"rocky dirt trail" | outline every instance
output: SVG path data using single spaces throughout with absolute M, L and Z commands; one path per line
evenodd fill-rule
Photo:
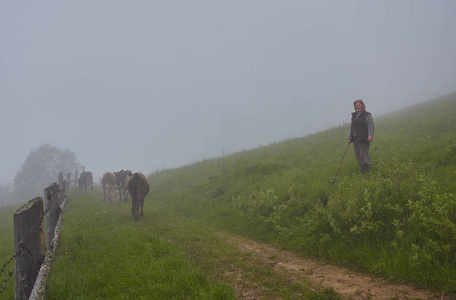
M 369 299 L 429 299 L 454 300 L 454 298 L 422 289 L 402 284 L 392 284 L 380 279 L 339 267 L 328 265 L 322 265 L 311 259 L 304 259 L 291 252 L 280 250 L 270 245 L 262 244 L 244 238 L 229 236 L 230 243 L 236 243 L 242 252 L 249 252 L 255 257 L 273 264 L 273 268 L 288 276 L 290 280 L 296 281 L 305 278 L 310 279 L 314 288 L 323 287 L 331 287 L 344 299 L 360 300 Z M 239 299 L 261 299 L 258 295 L 258 291 L 239 288 L 238 293 Z

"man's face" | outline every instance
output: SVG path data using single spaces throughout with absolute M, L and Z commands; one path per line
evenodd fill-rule
M 359 102 L 358 101 L 355 105 L 355 109 L 357 112 L 361 112 L 363 109 L 363 105 Z

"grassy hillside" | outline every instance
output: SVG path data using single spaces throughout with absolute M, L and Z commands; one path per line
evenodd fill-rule
M 376 128 L 375 141 L 371 147 L 372 168 L 370 173 L 361 175 L 350 146 L 335 184 L 331 183 L 345 149 L 348 124 L 312 135 L 193 164 L 185 167 L 155 173 L 147 177 L 152 186 L 145 205 L 145 217 L 139 222 L 133 222 L 129 204 L 103 202 L 98 189 L 86 192 L 70 190 L 64 218 L 62 239 L 47 288 L 47 299 L 183 299 L 233 299 L 237 296 L 231 288 L 240 282 L 225 282 L 224 273 L 216 272 L 220 264 L 237 267 L 265 282 L 263 293 L 265 299 L 292 298 L 327 299 L 324 292 L 311 292 L 308 286 L 284 281 L 278 274 L 260 265 L 248 265 L 248 260 L 224 241 L 219 232 L 230 232 L 275 245 L 308 256 L 378 275 L 393 281 L 410 283 L 448 293 L 456 293 L 456 126 L 456 93 L 380 117 L 374 115 Z M 0 209 L 0 263 L 11 257 L 13 232 L 12 215 L 17 208 L 10 207 Z M 2 297 L 12 299 L 15 290 L 11 278 Z
M 389 279 L 452 292 L 456 292 L 456 168 L 456 93 L 380 117 L 374 117 L 376 129 L 375 140 L 371 147 L 372 168 L 370 174 L 361 174 L 355 161 L 352 147 L 346 156 L 335 184 L 331 183 L 346 146 L 348 124 L 302 138 L 290 140 L 216 159 L 208 160 L 177 169 L 161 171 L 150 176 L 152 200 L 158 209 L 182 216 L 201 219 L 214 226 L 322 259 L 377 274 Z

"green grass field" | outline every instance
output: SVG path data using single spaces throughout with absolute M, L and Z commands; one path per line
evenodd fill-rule
M 107 203 L 101 201 L 102 191 L 98 189 L 92 192 L 70 191 L 68 204 L 65 209 L 64 227 L 56 261 L 47 285 L 46 299 L 236 299 L 236 294 L 224 275 L 226 268 L 236 267 L 255 276 L 261 275 L 266 290 L 264 299 L 293 298 L 296 293 L 307 295 L 309 299 L 327 299 L 319 297 L 329 290 L 312 291 L 305 282 L 298 284 L 289 281 L 281 277 L 256 261 L 252 261 L 236 247 L 227 243 L 213 227 L 192 219 L 176 217 L 150 205 L 145 208 L 145 217 L 139 222 L 134 222 L 130 212 L 130 204 L 117 202 Z
M 102 202 L 100 189 L 85 193 L 71 189 L 65 213 L 61 243 L 48 286 L 48 299 L 235 299 L 233 285 L 217 273 L 217 255 L 229 257 L 228 253 L 217 254 L 209 249 L 227 247 L 217 236 L 217 231 L 237 234 L 326 262 L 345 266 L 379 276 L 394 282 L 403 282 L 449 294 L 456 294 L 456 93 L 386 115 L 375 118 L 376 134 L 371 149 L 372 168 L 369 174 L 361 174 L 355 160 L 352 147 L 347 154 L 335 183 L 331 183 L 346 147 L 348 124 L 302 138 L 292 139 L 259 148 L 152 174 L 148 178 L 152 187 L 144 205 L 145 217 L 138 222 L 133 221 L 129 204 Z M 254 273 L 274 288 L 264 290 L 264 299 L 292 299 L 296 291 L 310 299 L 331 299 L 323 293 L 312 293 L 304 283 L 300 288 L 279 280 L 277 274 Z M 4 222 L 15 210 L 2 208 L 0 212 L 0 263 L 12 255 L 12 226 Z M 240 259 L 226 262 L 255 270 Z M 9 281 L 4 296 L 15 292 Z
M 53 267 L 53 275 L 48 283 L 47 299 L 215 299 L 235 299 L 234 293 L 229 287 L 209 280 L 195 263 L 186 258 L 184 253 L 165 239 L 153 228 L 145 222 L 135 223 L 129 213 L 130 205 L 123 203 L 103 203 L 100 197 L 101 191 L 97 189 L 95 193 L 74 191 L 69 197 L 77 200 L 68 202 L 65 214 L 65 228 L 62 234 L 61 247 L 58 252 L 58 258 Z

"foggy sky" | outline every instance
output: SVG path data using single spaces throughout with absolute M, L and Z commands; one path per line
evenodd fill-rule
M 11 183 L 32 149 L 48 143 L 59 148 L 73 151 L 81 164 L 94 173 L 95 181 L 105 172 L 126 168 L 147 173 L 160 169 L 176 167 L 294 137 L 300 137 L 348 122 L 354 100 L 362 97 L 373 117 L 456 91 L 456 0 L 357 1 L 249 0 L 208 1 L 145 1 L 34 1 L 0 1 L 0 97 L 2 114 L 0 120 L 0 184 Z

